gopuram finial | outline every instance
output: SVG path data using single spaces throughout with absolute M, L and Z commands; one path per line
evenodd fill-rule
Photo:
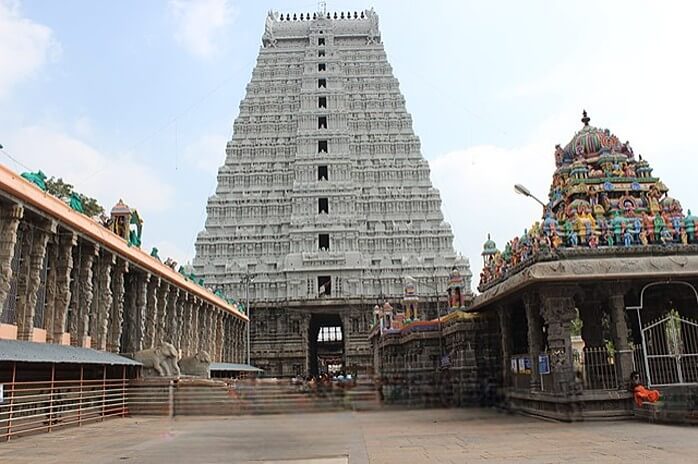
M 585 126 L 588 126 L 590 121 L 590 119 L 587 114 L 587 110 L 583 110 L 583 117 L 581 120 L 581 122 L 583 122 Z

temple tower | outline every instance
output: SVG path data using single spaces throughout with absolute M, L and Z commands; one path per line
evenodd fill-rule
M 209 286 L 241 299 L 248 291 L 252 309 L 252 361 L 274 376 L 304 373 L 316 365 L 311 347 L 327 320 L 339 321 L 344 343 L 344 368 L 371 365 L 367 337 L 372 319 L 371 308 L 388 300 L 400 305 L 405 275 L 414 279 L 416 290 L 424 294 L 445 294 L 449 272 L 454 266 L 460 269 L 469 296 L 471 275 L 467 261 L 454 253 L 452 230 L 441 214 L 439 193 L 431 184 L 429 166 L 421 153 L 419 139 L 414 133 L 403 95 L 388 63 L 379 30 L 377 14 L 372 9 L 361 12 L 286 14 L 268 13 L 259 56 L 226 149 L 226 163 L 219 169 L 216 193 L 208 201 L 206 226 L 196 240 L 195 272 Z M 427 316 L 436 314 L 434 300 L 420 308 Z

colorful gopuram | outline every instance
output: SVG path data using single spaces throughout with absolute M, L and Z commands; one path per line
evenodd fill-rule
M 560 250 L 591 249 L 607 249 L 606 253 L 630 251 L 621 249 L 656 247 L 679 247 L 696 243 L 696 218 L 689 209 L 685 214 L 679 201 L 669 196 L 667 187 L 654 173 L 648 162 L 641 155 L 636 157 L 628 141 L 623 142 L 608 129 L 602 129 L 589 125 L 590 119 L 585 110 L 582 120 L 584 125 L 564 148 L 557 144 L 554 154 L 556 167 L 553 177 L 548 200 L 541 221 L 536 222 L 520 236 L 507 242 L 502 252 L 488 236 L 483 250 L 484 266 L 478 288 L 483 291 L 534 261 L 555 259 Z

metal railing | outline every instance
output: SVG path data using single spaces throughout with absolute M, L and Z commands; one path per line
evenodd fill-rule
M 605 347 L 585 347 L 581 352 L 575 351 L 575 367 L 581 371 L 584 389 L 589 390 L 613 390 L 619 387 L 616 370 L 614 354 Z
M 124 417 L 128 412 L 126 399 L 127 379 L 109 379 L 105 377 L 97 380 L 63 380 L 12 382 L 4 384 L 4 400 L 0 405 L 0 441 L 6 441 L 16 437 L 43 432 L 47 432 L 68 426 L 78 426 L 91 422 L 103 420 L 108 417 Z

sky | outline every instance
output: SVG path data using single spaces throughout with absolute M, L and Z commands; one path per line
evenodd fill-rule
M 541 208 L 533 200 L 514 194 L 513 185 L 520 182 L 541 198 L 546 198 L 554 167 L 554 144 L 566 144 L 581 126 L 581 111 L 586 108 L 594 125 L 612 130 L 622 141 L 629 140 L 636 154 L 642 154 L 685 208 L 698 209 L 696 173 L 698 94 L 698 5 L 694 2 L 593 1 L 450 1 L 410 2 L 385 0 L 368 2 L 327 1 L 328 11 L 355 11 L 373 6 L 379 15 L 381 31 L 389 61 L 400 84 L 436 188 L 441 191 L 443 213 L 454 230 L 456 250 L 470 259 L 476 285 L 481 267 L 480 251 L 489 232 L 500 247 L 541 217 Z M 206 199 L 215 191 L 217 169 L 225 159 L 225 147 L 259 51 L 267 11 L 313 12 L 318 3 L 302 1 L 183 0 L 98 2 L 87 0 L 0 0 L 0 143 L 5 147 L 0 162 L 18 171 L 40 170 L 74 184 L 79 192 L 96 197 L 107 210 L 121 198 L 144 217 L 144 248 L 158 247 L 161 256 L 184 262 L 193 258 L 196 234 L 204 227 Z

